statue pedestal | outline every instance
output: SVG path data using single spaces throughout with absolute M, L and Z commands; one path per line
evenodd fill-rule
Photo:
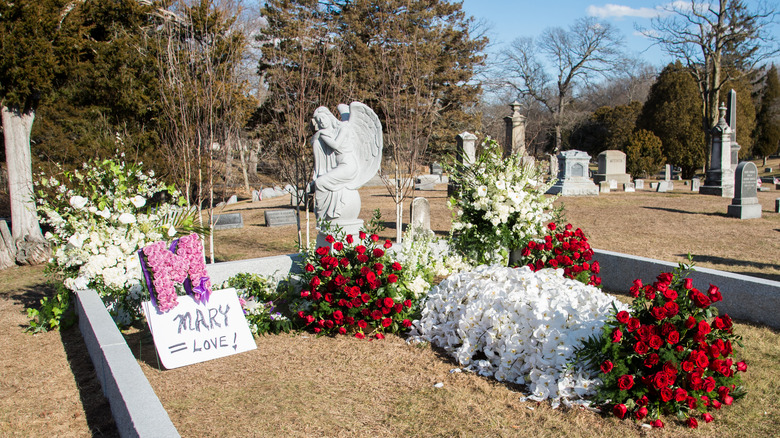
M 316 243 L 316 247 L 327 246 L 331 246 L 325 239 L 327 235 L 332 233 L 337 227 L 341 229 L 343 233 L 342 239 L 345 239 L 347 235 L 352 235 L 355 242 L 360 241 L 359 232 L 363 227 L 364 221 L 359 219 L 351 220 L 341 220 L 337 219 L 330 222 L 331 226 L 331 233 L 325 233 L 319 227 Z

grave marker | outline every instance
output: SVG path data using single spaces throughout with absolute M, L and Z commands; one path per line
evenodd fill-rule
M 237 195 L 232 195 L 228 200 L 226 204 L 227 205 L 229 205 L 234 204 L 238 202 L 237 197 Z
M 242 217 L 240 213 L 228 213 L 226 214 L 220 214 L 214 216 L 214 230 L 221 230 L 241 228 L 244 226 Z
M 758 173 L 756 165 L 751 162 L 742 162 L 737 166 L 735 174 L 735 194 L 731 204 L 728 206 L 727 215 L 741 219 L 761 218 L 761 205 L 758 201 L 757 194 L 757 183 Z
M 423 197 L 415 197 L 411 203 L 410 222 L 409 226 L 411 231 L 413 234 L 422 233 L 427 233 L 431 231 L 430 214 L 430 208 L 429 201 Z
M 546 192 L 549 194 L 560 194 L 563 196 L 597 196 L 599 192 L 599 188 L 593 181 L 588 178 L 588 166 L 590 159 L 590 155 L 585 152 L 576 150 L 569 150 L 559 153 L 557 157 L 559 165 L 556 183 Z
M 637 179 L 634 181 L 634 185 L 635 189 L 639 190 L 643 190 L 644 188 L 644 180 L 642 179 Z
M 623 185 L 623 191 L 626 192 L 635 192 L 635 188 L 634 183 L 626 183 L 624 184 Z
M 277 210 L 265 210 L 264 215 L 267 228 L 268 227 L 272 227 L 290 225 L 298 225 L 298 220 L 295 211 L 291 209 L 279 209 Z

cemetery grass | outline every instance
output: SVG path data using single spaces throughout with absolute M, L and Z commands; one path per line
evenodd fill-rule
M 321 337 L 305 334 L 268 335 L 257 338 L 258 350 L 175 370 L 160 370 L 147 330 L 132 330 L 125 334 L 146 375 L 182 436 L 604 436 L 772 436 L 780 424 L 780 381 L 780 333 L 765 327 L 739 322 L 735 330 L 744 337 L 744 348 L 737 353 L 750 367 L 745 376 L 748 397 L 717 413 L 715 422 L 691 431 L 665 416 L 666 429 L 646 431 L 629 422 L 578 409 L 551 410 L 548 403 L 523 403 L 518 400 L 524 388 L 465 373 L 449 373 L 458 365 L 434 347 L 407 345 L 402 338 L 391 336 L 382 341 Z M 780 280 L 780 216 L 770 213 L 777 191 L 758 193 L 763 207 L 763 219 L 741 221 L 724 216 L 729 199 L 689 195 L 676 182 L 674 193 L 612 193 L 593 198 L 565 198 L 566 218 L 587 233 L 594 247 L 678 262 L 690 251 L 699 265 Z M 0 436 L 103 436 L 117 433 L 77 328 L 35 335 L 24 333 L 26 318 L 24 310 L 52 291 L 46 287 L 42 267 L 19 267 L 0 272 L 0 316 L 4 338 L 0 387 Z M 224 209 L 243 213 L 245 228 L 215 233 L 215 253 L 219 261 L 292 253 L 296 248 L 294 227 L 265 228 L 262 214 L 266 208 L 289 208 L 289 199 L 276 198 L 255 203 L 239 202 Z M 362 189 L 364 221 L 369 219 L 373 208 L 380 208 L 384 222 L 383 237 L 395 238 L 393 202 L 383 187 Z M 446 207 L 446 186 L 440 185 L 433 191 L 418 193 L 431 201 L 432 226 L 439 235 L 447 234 L 451 214 Z M 403 209 L 406 222 L 409 214 L 407 202 Z M 445 383 L 439 390 L 432 385 Z

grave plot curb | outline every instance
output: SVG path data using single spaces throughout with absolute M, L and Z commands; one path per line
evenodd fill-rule
M 722 313 L 726 313 L 732 318 L 766 325 L 775 329 L 780 329 L 780 282 L 728 272 L 694 266 L 694 270 L 689 276 L 693 281 L 693 286 L 706 293 L 711 283 L 719 287 L 724 300 L 713 305 Z M 652 283 L 660 272 L 671 272 L 678 265 L 675 263 L 603 250 L 594 249 L 594 259 L 600 261 L 602 284 L 605 289 L 615 291 L 627 291 L 634 279 L 641 278 L 644 284 Z
M 119 331 L 94 290 L 83 290 L 76 293 L 80 329 L 105 395 L 109 401 L 121 437 L 180 437 L 178 433 Z M 706 291 L 711 283 L 720 287 L 724 300 L 715 305 L 721 313 L 727 313 L 736 319 L 760 323 L 780 330 L 780 282 L 705 268 L 697 268 L 690 276 L 694 282 L 694 287 Z M 648 258 L 595 249 L 594 259 L 600 262 L 602 283 L 605 289 L 617 291 L 627 290 L 635 278 L 640 278 L 646 283 L 652 282 L 659 273 L 672 271 L 678 264 Z M 206 265 L 213 284 L 222 283 L 237 273 L 248 272 L 272 276 L 276 273 L 299 272 L 300 254 L 226 262 Z

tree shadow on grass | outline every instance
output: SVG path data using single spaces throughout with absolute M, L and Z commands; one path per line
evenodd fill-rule
M 63 346 L 72 372 L 79 391 L 81 402 L 86 416 L 86 420 L 93 437 L 118 437 L 119 435 L 108 401 L 103 394 L 100 382 L 97 378 L 95 370 L 83 339 L 77 325 L 60 331 Z
M 773 269 L 780 271 L 780 265 L 768 263 L 740 260 L 715 256 L 692 254 L 694 262 L 699 262 L 710 263 L 718 265 L 723 265 L 731 267 L 747 267 L 765 270 Z M 729 269 L 729 272 L 731 272 L 753 277 L 761 278 L 776 281 L 780 281 L 780 275 L 761 272 L 733 269 Z M 676 254 L 681 257 L 687 257 L 687 254 Z
M 690 214 L 710 216 L 719 217 L 728 217 L 726 213 L 716 212 L 700 212 L 683 210 L 670 208 L 660 207 L 655 207 L 643 206 L 642 208 L 654 210 L 664 211 L 674 213 Z

